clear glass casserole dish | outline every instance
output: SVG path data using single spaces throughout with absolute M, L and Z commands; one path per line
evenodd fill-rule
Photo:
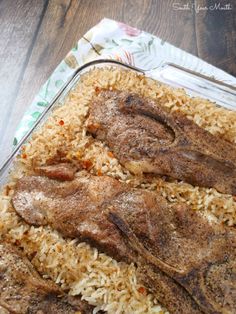
M 14 150 L 0 168 L 0 186 L 3 186 L 7 181 L 9 172 L 17 155 L 20 153 L 22 145 L 28 141 L 36 129 L 42 125 L 55 107 L 63 104 L 64 100 L 69 93 L 76 85 L 79 81 L 82 75 L 95 68 L 108 67 L 116 67 L 130 70 L 146 76 L 175 88 L 182 88 L 191 96 L 196 97 L 196 96 L 207 99 L 215 103 L 219 106 L 221 106 L 231 110 L 236 110 L 236 87 L 232 86 L 195 72 L 189 70 L 174 64 L 169 63 L 165 63 L 151 70 L 144 70 L 113 60 L 106 60 L 99 59 L 85 64 L 76 70 L 74 74 L 70 77 L 68 81 L 60 90 L 53 99 L 34 125 L 22 139 Z
M 162 303 L 159 292 L 163 295 L 162 289 L 151 292 L 145 282 L 139 280 L 136 262 L 127 264 L 112 258 L 88 240 L 88 245 L 75 234 L 71 237 L 57 229 L 59 217 L 55 216 L 46 224 L 34 225 L 34 221 L 25 221 L 19 210 L 24 203 L 15 208 L 14 198 L 21 180 L 33 178 L 41 180 L 46 178 L 34 176 L 37 171 L 37 165 L 42 166 L 65 161 L 77 166 L 75 180 L 90 174 L 96 180 L 100 178 L 100 182 L 110 186 L 105 180 L 105 176 L 127 183 L 144 191 L 156 192 L 173 205 L 180 202 L 189 206 L 195 211 L 202 211 L 212 221 L 216 220 L 230 226 L 236 226 L 236 201 L 235 196 L 219 193 L 216 189 L 194 186 L 180 180 L 168 180 L 164 177 L 139 177 L 125 169 L 105 143 L 94 138 L 87 131 L 88 113 L 97 92 L 104 89 L 131 91 L 154 99 L 164 107 L 182 111 L 195 121 L 197 115 L 206 124 L 199 123 L 204 129 L 212 125 L 220 126 L 212 134 L 224 135 L 224 131 L 229 129 L 233 132 L 228 134 L 229 140 L 236 142 L 236 111 L 233 112 L 235 100 L 235 89 L 229 86 L 170 64 L 165 64 L 153 70 L 145 71 L 110 60 L 98 60 L 80 67 L 55 97 L 32 129 L 25 136 L 0 170 L 0 183 L 3 187 L 0 208 L 0 235 L 22 249 L 23 253 L 28 257 L 39 273 L 59 284 L 66 293 L 73 296 L 81 296 L 89 303 L 96 306 L 95 311 L 102 310 L 112 313 L 142 313 L 168 313 L 162 305 L 168 306 L 172 304 L 171 298 Z M 53 205 L 57 195 L 53 194 L 47 198 L 49 187 L 44 181 L 34 199 L 36 205 L 30 213 L 31 215 L 43 199 Z M 77 224 L 81 219 L 74 219 L 73 212 L 65 206 L 70 201 L 62 195 L 61 199 L 64 203 L 58 208 L 68 214 L 66 223 L 73 221 Z M 26 196 L 35 192 L 34 182 L 29 180 Z M 86 223 L 89 218 L 90 206 L 86 207 L 82 206 Z M 185 88 L 187 94 L 201 98 L 190 98 L 181 90 L 173 90 L 169 86 Z M 88 192 L 97 191 L 97 187 L 85 186 Z M 189 229 L 191 234 L 197 224 L 194 219 Z M 93 222 L 98 225 L 102 220 L 94 220 L 94 212 L 90 212 Z M 77 213 L 77 204 L 73 203 L 73 211 Z M 65 155 L 60 155 L 57 150 L 62 148 Z M 110 235 L 104 234 L 103 239 L 110 239 Z M 162 282 L 161 278 L 156 284 L 157 288 Z M 61 183 L 53 181 L 56 187 Z M 68 229 L 66 224 L 61 231 Z M 175 288 L 174 295 L 179 296 Z M 173 106 L 169 106 L 169 98 Z M 119 69 L 129 69 L 123 72 Z M 169 84 L 163 86 L 160 82 Z M 217 108 L 212 102 L 217 102 Z M 144 204 L 139 208 L 146 208 Z M 210 98 L 211 102 L 205 100 Z M 143 200 L 148 203 L 147 198 Z M 58 159 L 53 159 L 55 155 Z

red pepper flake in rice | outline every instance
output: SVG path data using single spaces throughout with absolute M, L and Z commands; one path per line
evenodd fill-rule
M 101 169 L 98 169 L 97 174 L 98 176 L 102 176 L 102 172 Z
M 96 86 L 95 89 L 96 94 L 99 94 L 101 90 L 100 88 Z
M 147 293 L 146 288 L 142 287 L 139 287 L 138 290 L 138 292 L 144 295 L 148 294 Z
M 21 153 L 21 158 L 26 159 L 27 159 L 27 154 L 23 153 L 22 155 Z
M 108 155 L 110 158 L 114 158 L 114 154 L 110 151 L 109 150 Z
M 60 120 L 59 123 L 59 125 L 63 126 L 64 125 L 64 121 L 62 120 Z
M 5 195 L 8 196 L 10 192 L 11 188 L 8 186 L 10 185 L 6 185 L 5 190 Z
M 89 160 L 86 160 L 82 161 L 82 167 L 87 170 L 91 169 L 93 165 L 93 163 Z

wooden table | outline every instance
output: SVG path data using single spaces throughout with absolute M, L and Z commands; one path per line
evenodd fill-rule
M 236 15 L 236 0 L 223 0 L 215 2 L 222 7 L 230 3 L 230 10 L 217 9 L 213 10 L 204 10 L 204 7 L 214 5 L 214 1 L 199 0 L 57 0 L 1 0 L 0 5 L 0 73 L 0 162 L 7 156 L 11 149 L 14 132 L 25 110 L 41 86 L 57 65 L 80 37 L 89 29 L 104 17 L 115 19 L 152 33 L 177 46 L 236 76 Z M 191 9 L 194 4 L 196 9 Z

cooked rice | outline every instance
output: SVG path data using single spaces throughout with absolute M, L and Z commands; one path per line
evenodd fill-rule
M 157 302 L 153 295 L 149 293 L 137 282 L 135 266 L 117 262 L 113 259 L 84 243 L 79 243 L 75 240 L 64 240 L 60 234 L 48 227 L 41 227 L 37 228 L 26 224 L 17 216 L 10 202 L 15 180 L 25 174 L 31 173 L 32 167 L 45 164 L 49 160 L 59 154 L 63 153 L 65 158 L 73 162 L 90 162 L 91 167 L 90 172 L 99 175 L 106 174 L 132 184 L 141 188 L 155 190 L 162 194 L 170 203 L 181 202 L 187 203 L 193 208 L 200 211 L 219 222 L 223 222 L 231 226 L 236 225 L 236 203 L 234 197 L 218 193 L 215 189 L 199 188 L 176 180 L 166 181 L 161 178 L 147 179 L 140 177 L 135 177 L 121 166 L 118 161 L 101 142 L 93 140 L 85 131 L 85 124 L 89 106 L 97 88 L 115 89 L 135 92 L 141 95 L 152 98 L 162 105 L 169 108 L 173 111 L 181 111 L 203 128 L 229 141 L 236 143 L 236 113 L 217 106 L 209 101 L 198 98 L 191 98 L 182 90 L 168 87 L 134 72 L 108 68 L 106 69 L 95 69 L 83 76 L 75 88 L 70 92 L 63 106 L 57 108 L 42 127 L 33 135 L 31 139 L 24 147 L 18 161 L 12 181 L 2 193 L 0 201 L 0 236 L 4 237 L 21 247 L 41 274 L 46 277 L 50 277 L 73 295 L 80 295 L 91 304 L 95 305 L 94 313 L 101 309 L 111 313 L 167 313 Z

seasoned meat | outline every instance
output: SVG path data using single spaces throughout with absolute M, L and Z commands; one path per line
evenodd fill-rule
M 63 313 L 72 314 L 87 314 L 92 313 L 93 307 L 78 298 L 66 296 L 60 288 L 50 280 L 45 280 L 41 278 L 32 265 L 22 254 L 18 249 L 9 244 L 0 241 L 0 312 L 2 308 L 5 310 L 0 313 L 23 314 L 65 314 Z
M 211 223 L 205 218 L 183 205 L 176 205 L 172 207 L 160 206 L 160 202 L 155 206 L 142 208 L 137 201 L 137 195 L 143 192 L 137 191 L 129 191 L 131 192 L 121 194 L 109 205 L 110 219 L 122 232 L 126 237 L 130 245 L 146 262 L 158 268 L 186 289 L 200 307 L 204 313 L 236 313 L 236 230 L 215 223 Z
M 75 166 L 69 163 L 57 163 L 57 164 L 38 167 L 35 169 L 36 173 L 40 174 L 41 175 L 46 176 L 52 179 L 56 179 L 62 181 L 70 181 L 74 179 L 75 175 L 75 174 L 77 170 Z
M 183 204 L 169 206 L 165 200 L 154 192 L 131 188 L 108 176 L 98 177 L 81 172 L 81 176 L 70 182 L 60 182 L 43 177 L 32 176 L 19 179 L 12 201 L 16 210 L 28 223 L 40 225 L 48 224 L 66 236 L 76 238 L 87 241 L 114 258 L 135 263 L 139 266 L 141 277 L 145 284 L 153 290 L 161 302 L 172 312 L 174 308 L 176 313 L 200 313 L 199 306 L 204 313 L 232 313 L 236 311 L 236 231 L 209 221 Z
M 144 284 L 155 296 L 159 301 L 162 304 L 167 308 L 169 313 L 178 314 L 203 314 L 204 312 L 200 309 L 198 305 L 187 291 L 174 280 L 163 272 L 158 268 L 147 262 L 147 259 L 139 257 L 135 259 L 138 266 L 138 280 Z
M 118 194 L 128 188 L 117 180 L 107 177 L 98 177 L 87 175 L 79 177 L 72 181 L 62 182 L 51 180 L 46 177 L 34 176 L 25 177 L 20 180 L 16 186 L 17 191 L 13 199 L 13 204 L 16 210 L 26 222 L 37 226 L 44 225 L 50 225 L 67 237 L 78 238 L 82 241 L 88 241 L 102 250 L 106 249 L 109 254 L 117 258 L 120 256 L 127 256 L 131 255 L 123 241 L 119 231 L 113 224 L 106 219 L 106 215 L 101 208 L 102 204 L 111 200 Z
M 236 146 L 210 133 L 203 129 L 179 112 L 171 113 L 161 106 L 149 99 L 142 98 L 137 95 L 126 92 L 110 91 L 103 91 L 94 101 L 91 105 L 89 117 L 87 123 L 87 130 L 91 133 L 98 139 L 104 141 L 114 153 L 122 165 L 135 174 L 146 173 L 152 173 L 164 175 L 188 182 L 194 185 L 206 187 L 214 187 L 220 192 L 236 195 Z
M 164 273 L 150 264 L 141 256 L 138 257 L 137 253 L 126 243 L 126 239 L 115 225 L 109 221 L 108 216 L 111 204 L 123 195 L 134 193 L 134 199 L 127 202 L 126 206 L 131 206 L 130 209 L 134 211 L 134 220 L 136 210 L 141 209 L 148 212 L 153 207 L 161 206 L 165 210 L 167 205 L 164 200 L 152 192 L 146 191 L 136 191 L 114 179 L 106 176 L 98 177 L 82 173 L 84 175 L 70 182 L 60 182 L 43 177 L 34 176 L 22 178 L 18 183 L 16 187 L 16 191 L 12 201 L 17 212 L 30 224 L 43 225 L 47 224 L 58 230 L 62 235 L 79 239 L 82 241 L 86 241 L 116 259 L 128 262 L 138 263 L 140 270 L 140 277 L 143 283 L 147 285 L 164 305 L 173 313 L 190 314 L 197 314 L 201 313 L 197 305 L 190 296 L 183 288 Z

